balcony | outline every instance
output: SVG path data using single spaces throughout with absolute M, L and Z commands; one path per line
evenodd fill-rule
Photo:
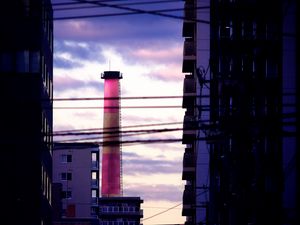
M 196 98 L 196 85 L 195 78 L 191 75 L 186 75 L 184 79 L 183 94 L 183 98 L 182 107 L 185 108 L 190 107 L 194 107 L 194 103 Z
M 196 139 L 197 129 L 197 121 L 195 116 L 187 114 L 187 110 L 184 117 L 183 127 L 183 131 L 182 142 L 184 144 L 189 144 L 193 143 Z
M 193 186 L 191 185 L 185 185 L 185 188 L 183 194 L 183 205 L 194 205 L 195 203 L 195 191 Z
M 196 21 L 195 23 L 196 15 L 196 11 L 194 3 L 194 2 L 195 1 L 185 2 L 184 19 L 182 32 L 182 36 L 185 37 L 194 37 L 195 31 Z
M 193 225 L 195 224 L 191 221 L 187 221 L 183 224 L 186 225 Z
M 190 148 L 186 148 L 183 158 L 183 166 L 182 179 L 185 180 L 193 180 L 191 179 L 195 178 L 195 159 L 193 150 Z
M 108 216 L 112 215 L 116 216 L 134 216 L 143 217 L 143 210 L 135 207 L 115 206 L 101 206 L 99 210 L 100 217 L 101 216 Z
M 192 216 L 195 210 L 195 191 L 192 185 L 185 185 L 185 189 L 183 193 L 183 199 L 182 215 L 185 216 Z
M 196 48 L 195 41 L 191 38 L 186 38 L 184 42 L 183 57 L 183 59 L 182 72 L 187 73 L 191 73 L 194 71 L 196 60 Z

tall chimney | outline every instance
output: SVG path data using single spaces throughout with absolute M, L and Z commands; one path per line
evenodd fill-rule
M 101 74 L 101 78 L 105 80 L 104 83 L 104 107 L 103 130 L 104 132 L 103 137 L 102 160 L 102 180 L 101 193 L 102 197 L 114 197 L 122 195 L 121 188 L 121 162 L 120 139 L 120 95 L 119 97 L 120 89 L 120 84 L 119 80 L 122 79 L 122 74 L 118 71 L 105 71 Z

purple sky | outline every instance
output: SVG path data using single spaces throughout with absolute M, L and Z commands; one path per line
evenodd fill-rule
M 103 97 L 103 82 L 100 78 L 100 74 L 106 70 L 120 70 L 123 74 L 121 85 L 122 96 L 181 96 L 184 76 L 181 71 L 183 38 L 181 37 L 182 21 L 178 19 L 146 14 L 134 15 L 64 20 L 55 20 L 54 25 L 54 98 L 72 98 Z M 156 202 L 162 206 L 171 207 L 179 203 L 182 199 L 183 181 L 181 180 L 182 162 L 184 147 L 180 142 L 165 144 L 137 144 L 122 147 L 123 153 L 123 167 L 124 195 L 140 195 L 145 201 L 144 218 L 165 209 L 150 209 L 148 202 L 152 205 Z M 54 109 L 54 130 L 102 128 L 102 118 L 103 110 L 99 109 Z M 122 126 L 164 123 L 177 123 L 183 121 L 183 108 L 162 108 L 160 109 L 122 109 Z M 104 7 L 86 9 L 81 5 L 82 10 L 66 10 L 60 11 L 58 6 L 54 6 L 54 18 L 66 17 L 80 15 L 88 15 L 114 13 L 123 13 L 128 11 Z M 122 106 L 161 105 L 181 105 L 181 99 L 165 99 L 143 100 L 122 100 Z M 183 8 L 183 1 L 169 1 L 169 3 L 128 5 L 123 6 L 142 10 L 171 9 Z M 69 107 L 102 106 L 102 101 L 69 101 L 65 102 L 55 102 L 54 107 Z M 134 139 L 169 138 L 181 138 L 181 131 L 167 133 L 140 135 L 129 138 Z M 164 221 L 168 223 L 178 223 L 183 221 L 181 210 L 175 209 L 173 215 L 157 217 L 158 221 Z M 117 1 L 113 4 L 141 3 L 151 1 L 139 1 Z M 181 128 L 182 124 L 160 126 L 154 128 Z M 183 11 L 174 11 L 165 14 L 182 16 Z M 73 2 L 71 0 L 52 0 L 52 3 L 60 3 Z M 155 223 L 155 217 L 153 220 L 145 221 L 144 225 Z M 152 127 L 137 127 L 134 129 L 155 129 Z M 76 5 L 66 5 L 61 7 L 73 7 Z M 165 206 L 161 201 L 170 202 Z

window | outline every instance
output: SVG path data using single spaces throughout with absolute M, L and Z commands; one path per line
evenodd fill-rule
M 16 57 L 16 72 L 22 72 L 20 73 L 29 72 L 29 51 L 19 51 L 21 52 L 17 52 Z
M 96 198 L 97 196 L 97 190 L 92 190 L 92 198 Z
M 30 52 L 30 72 L 38 73 L 40 70 L 40 56 L 39 52 Z
M 93 171 L 92 174 L 92 180 L 96 180 L 97 178 L 97 172 Z
M 72 173 L 68 173 L 70 172 L 66 173 L 61 173 L 61 180 L 72 180 Z
M 61 162 L 63 163 L 72 162 L 72 155 L 70 154 L 62 154 L 61 157 Z
M 231 38 L 233 30 L 232 29 L 232 21 L 222 21 L 220 25 L 219 26 L 219 37 L 224 39 L 228 39 Z
M 91 215 L 97 215 L 98 209 L 97 207 L 91 207 Z
M 13 66 L 13 58 L 11 53 L 4 53 L 0 54 L 0 71 L 3 72 L 11 72 L 13 67 L 12 64 Z
M 94 162 L 98 161 L 98 154 L 96 152 L 92 152 L 92 161 Z
M 61 194 L 62 199 L 68 199 L 72 198 L 72 192 L 70 191 L 62 191 L 62 196 Z

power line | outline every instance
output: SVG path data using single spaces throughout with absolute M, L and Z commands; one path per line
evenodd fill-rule
M 84 97 L 72 98 L 74 97 L 68 98 L 53 98 L 52 100 L 57 102 L 60 101 L 85 101 L 104 100 L 129 100 L 146 99 L 144 100 L 151 99 L 168 99 L 185 98 L 183 97 L 192 98 L 208 98 L 211 96 L 209 95 L 199 95 L 191 93 L 187 93 L 184 95 L 179 95 L 153 96 L 129 96 L 109 97 Z M 293 92 L 285 92 L 287 93 L 282 93 L 282 96 L 294 96 L 297 94 Z
M 144 221 L 152 218 L 167 212 L 183 204 L 181 203 L 178 204 L 167 209 L 158 213 L 143 219 L 140 220 L 143 221 Z
M 144 221 L 152 218 L 162 214 L 171 210 L 183 204 L 182 202 L 178 204 L 171 207 L 166 210 L 160 212 L 146 218 L 140 220 L 143 221 Z M 203 194 L 207 192 L 207 190 L 206 190 L 202 192 L 201 192 L 194 197 L 198 197 L 198 196 Z
M 170 11 L 173 9 L 167 9 L 163 11 L 157 10 L 148 10 L 133 8 L 121 5 L 113 4 L 109 4 L 102 2 L 96 1 L 98 2 L 93 2 L 85 0 L 75 0 L 76 2 L 84 4 L 94 4 L 98 6 L 111 8 L 129 11 L 128 15 L 137 14 L 147 14 L 165 17 L 182 20 L 187 19 L 183 16 L 180 16 L 167 14 L 161 13 L 164 12 Z M 127 15 L 123 13 L 112 13 L 110 14 L 87 15 L 79 16 L 62 17 L 54 18 L 54 20 L 78 19 L 87 18 L 111 16 L 114 16 Z M 193 21 L 208 24 L 210 24 L 210 22 L 205 20 L 193 19 Z M 198 7 L 204 9 L 211 8 L 208 6 L 204 6 L 202 7 Z M 180 9 L 183 10 L 185 9 Z
M 64 107 L 66 106 L 58 107 L 53 107 L 53 109 L 120 109 L 147 109 L 152 108 L 150 109 L 157 108 L 182 108 L 182 106 L 180 105 L 161 106 L 156 106 L 152 105 L 154 106 L 120 106 L 122 107 L 116 106 L 117 107 L 110 106 L 112 107 L 104 106 L 81 106 L 75 107 L 77 106 Z
M 143 144 L 147 144 L 164 143 L 168 143 L 181 142 L 184 140 L 181 138 L 173 138 L 157 139 L 151 138 L 153 139 L 140 139 L 121 141 L 101 141 L 89 142 L 85 142 L 86 139 L 78 139 L 70 141 L 69 140 L 65 140 L 55 141 L 55 143 L 73 143 L 75 142 L 79 144 L 87 144 L 103 146 L 109 146 L 124 145 Z M 200 137 L 191 139 L 190 141 L 220 141 L 221 138 L 222 140 L 222 137 L 216 136 L 215 137 L 211 136 L 212 137 Z
M 160 123 L 146 124 L 132 125 L 119 127 L 115 127 L 97 128 L 80 129 L 66 130 L 61 130 L 53 131 L 56 133 L 75 132 L 82 131 L 101 130 L 111 130 L 119 128 L 120 129 L 132 128 L 137 127 L 141 127 L 156 126 L 169 125 L 182 124 L 182 120 L 181 122 L 176 122 Z
M 57 6 L 76 5 L 80 5 L 77 7 L 59 8 L 54 9 L 54 11 L 67 10 L 85 9 L 88 8 L 101 8 L 104 6 L 84 6 L 86 7 L 81 6 L 82 4 L 83 3 L 75 2 L 70 2 L 66 3 L 59 3 L 53 4 L 53 6 Z M 124 3 L 118 4 L 123 6 L 128 5 L 147 5 L 152 4 L 167 3 L 178 2 L 182 2 L 182 0 L 159 0 L 161 1 L 156 1 L 142 2 L 138 2 Z
M 143 4 L 154 3 L 152 4 L 161 3 L 178 2 L 182 2 L 182 0 L 161 0 L 145 1 L 141 1 L 128 3 L 124 3 L 126 0 L 93 0 L 95 1 L 89 3 L 73 2 L 75 1 L 68 2 L 52 3 L 52 6 L 57 6 L 74 5 L 88 4 L 99 3 L 97 2 L 102 3 L 109 2 L 107 3 L 114 2 L 123 2 L 121 3 L 117 3 L 120 5 L 127 4 L 125 5 L 131 4 L 135 4 L 133 5 L 139 4 Z M 130 0 L 127 0 L 128 1 Z
M 88 132 L 90 133 L 84 132 L 77 132 L 59 133 L 53 133 L 53 136 L 73 136 L 82 135 L 86 135 L 109 134 L 119 134 L 136 133 L 155 133 L 166 132 L 170 132 L 174 131 L 183 130 L 183 128 L 163 128 L 161 129 L 151 129 L 133 130 L 124 130 L 126 131 L 120 130 L 107 131 L 99 132 Z M 188 130 L 190 130 L 189 128 Z
M 129 96 L 111 97 L 92 97 L 82 98 L 84 97 L 78 98 L 53 98 L 53 101 L 81 101 L 102 100 L 128 100 L 147 99 L 166 99 L 179 98 L 183 98 L 184 96 L 185 95 L 182 95 L 178 96 Z M 187 97 L 193 98 L 191 97 L 200 98 L 207 98 L 211 96 L 207 95 L 202 95 L 190 94 L 188 93 Z

